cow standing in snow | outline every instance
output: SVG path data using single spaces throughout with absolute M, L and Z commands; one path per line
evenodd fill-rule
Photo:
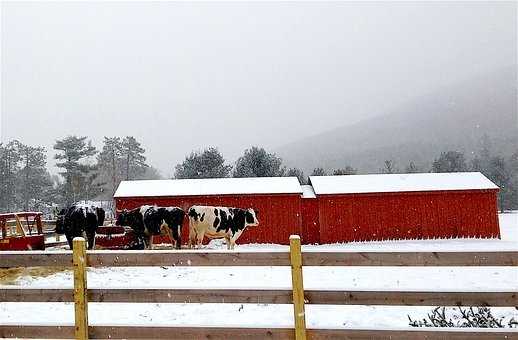
M 105 212 L 102 208 L 84 204 L 75 204 L 66 209 L 62 209 L 59 213 L 56 222 L 56 227 L 55 232 L 58 234 L 65 234 L 70 248 L 73 249 L 73 238 L 78 237 L 84 237 L 87 241 L 88 249 L 93 249 L 95 245 L 95 236 L 97 227 L 104 224 Z
M 245 209 L 226 207 L 202 206 L 193 206 L 188 210 L 189 226 L 189 248 L 196 246 L 200 247 L 205 236 L 211 239 L 218 238 L 226 238 L 227 249 L 234 249 L 235 243 L 247 226 L 258 226 L 257 212 L 252 209 Z
M 173 243 L 177 249 L 181 249 L 181 227 L 185 214 L 183 210 L 177 207 L 163 207 L 144 205 L 140 207 L 132 210 L 126 210 L 120 211 L 115 225 L 122 226 L 127 225 L 133 229 L 139 239 L 144 241 L 146 249 L 153 249 L 153 235 L 159 235 L 164 231 L 169 234 Z

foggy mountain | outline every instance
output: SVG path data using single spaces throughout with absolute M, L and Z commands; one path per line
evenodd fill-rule
M 516 67 L 508 67 L 443 88 L 408 103 L 389 113 L 351 125 L 340 126 L 335 129 L 293 142 L 275 150 L 284 160 L 285 164 L 302 168 L 306 173 L 310 173 L 314 167 L 323 167 L 327 169 L 340 168 L 350 164 L 361 172 L 376 172 L 383 168 L 384 160 L 393 159 L 401 173 L 411 160 L 427 171 L 430 167 L 430 161 L 439 155 L 441 151 L 454 150 L 463 151 L 469 160 L 480 147 L 481 137 L 487 134 L 491 140 L 493 152 L 508 155 L 518 146 L 517 98 Z M 318 119 L 318 114 L 311 118 Z

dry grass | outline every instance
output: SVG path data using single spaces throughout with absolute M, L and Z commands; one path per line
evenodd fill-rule
M 16 280 L 21 277 L 25 276 L 40 277 L 46 277 L 54 274 L 60 272 L 67 270 L 67 267 L 19 267 L 21 268 L 16 268 L 0 269 L 0 285 L 11 285 L 16 284 Z

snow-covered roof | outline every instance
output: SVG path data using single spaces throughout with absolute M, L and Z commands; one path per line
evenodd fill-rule
M 312 186 L 310 185 L 301 185 L 302 191 L 302 197 L 305 198 L 316 198 L 316 196 Z
M 323 176 L 310 176 L 310 181 L 316 194 L 369 193 L 398 192 L 434 191 L 467 190 L 498 189 L 496 185 L 479 172 L 463 172 L 461 173 L 441 173 L 385 174 L 359 175 Z
M 235 194 L 301 194 L 302 190 L 297 177 L 257 177 L 255 178 L 225 178 L 201 179 L 150 180 L 122 181 L 118 187 L 114 195 L 115 198 L 126 197 L 176 196 L 222 195 Z

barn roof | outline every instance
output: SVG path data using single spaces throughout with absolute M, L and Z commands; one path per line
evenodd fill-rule
M 479 172 L 464 172 L 460 173 L 429 173 L 407 174 L 383 174 L 361 175 L 321 176 L 310 176 L 310 181 L 316 194 L 337 194 L 399 192 L 434 191 L 465 190 L 498 189 L 496 185 Z
M 122 181 L 118 187 L 114 195 L 115 198 L 126 197 L 145 197 L 168 196 L 189 196 L 212 195 L 243 194 L 301 194 L 302 190 L 297 177 L 257 177 L 255 178 L 225 178 L 201 179 L 150 180 Z

